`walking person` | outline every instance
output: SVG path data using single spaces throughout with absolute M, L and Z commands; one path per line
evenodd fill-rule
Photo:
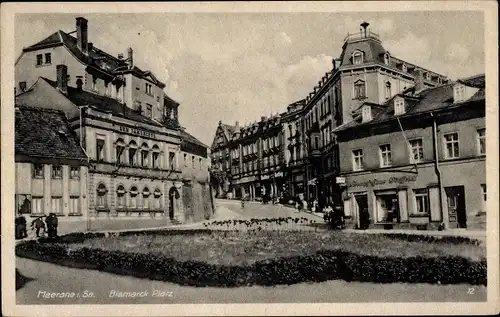
M 55 214 L 54 213 L 50 213 L 48 217 L 46 217 L 46 221 L 49 238 L 56 238 L 57 236 L 57 232 L 58 220 Z
M 43 223 L 42 217 L 38 217 L 33 221 L 31 225 L 32 229 L 34 228 L 34 229 L 36 233 L 36 237 L 40 237 L 40 230 L 43 229 L 44 234 L 46 230 L 45 225 L 44 221 Z

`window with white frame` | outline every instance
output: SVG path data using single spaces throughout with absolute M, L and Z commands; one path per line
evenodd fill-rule
M 407 68 L 406 64 L 403 64 L 402 66 L 402 70 L 403 72 L 407 72 Z
M 135 209 L 138 208 L 138 195 L 139 193 L 136 186 L 132 186 L 130 190 L 130 207 L 131 209 Z
M 481 155 L 486 155 L 486 139 L 485 130 L 484 128 L 482 129 L 478 129 L 477 131 L 478 149 L 478 154 Z
M 465 86 L 462 84 L 455 84 L 453 88 L 454 98 L 454 102 L 460 102 L 465 100 Z
M 362 149 L 352 150 L 352 155 L 353 169 L 354 171 L 358 171 L 363 170 L 364 166 L 363 165 L 363 151 Z
M 414 191 L 415 197 L 415 201 L 416 205 L 415 212 L 416 215 L 422 215 L 429 214 L 429 206 L 428 193 L 427 189 L 415 189 Z
M 81 214 L 80 207 L 80 197 L 76 196 L 70 196 L 69 203 L 69 214 L 72 215 L 79 215 Z
M 423 162 L 423 140 L 421 139 L 412 139 L 414 140 L 409 140 L 410 148 L 410 162 L 413 163 L 418 163 Z
M 154 207 L 156 210 L 160 210 L 161 208 L 161 193 L 160 189 L 156 188 L 154 192 Z
M 366 97 L 365 81 L 361 80 L 357 80 L 354 84 L 354 98 L 357 99 L 361 99 Z
M 153 117 L 153 109 L 152 111 L 153 106 L 150 104 L 146 104 L 146 114 L 145 112 L 146 117 L 151 118 Z
M 372 116 L 371 107 L 367 105 L 364 105 L 362 109 L 362 122 L 368 122 L 368 121 L 372 120 Z
M 173 152 L 169 152 L 169 164 L 171 169 L 175 169 L 177 167 L 176 158 L 176 154 Z
M 143 200 L 142 206 L 144 210 L 149 210 L 150 206 L 150 194 L 151 194 L 148 188 L 146 186 L 143 190 L 142 195 L 143 197 L 142 201 Z
M 98 136 L 96 139 L 96 161 L 100 162 L 105 160 L 105 137 L 103 136 Z
M 55 213 L 57 215 L 63 214 L 62 203 L 62 197 L 52 197 L 51 200 L 51 212 Z
M 70 178 L 75 179 L 79 179 L 80 177 L 80 167 L 75 167 L 71 166 L 70 169 Z
M 62 166 L 60 165 L 52 165 L 52 178 L 62 178 Z
M 33 164 L 33 178 L 44 178 L 44 165 L 40 164 Z
M 33 215 L 42 215 L 44 214 L 43 209 L 43 197 L 37 197 L 33 196 L 31 202 L 31 210 Z
M 187 167 L 188 165 L 188 161 L 187 154 L 184 154 L 183 158 L 184 156 L 184 167 Z
M 385 87 L 385 98 L 387 99 L 391 98 L 392 94 L 391 88 L 391 84 L 390 82 L 386 82 Z
M 160 150 L 158 146 L 156 145 L 154 145 L 152 149 L 153 149 L 152 158 L 152 167 L 155 168 L 159 168 L 160 166 L 160 158 L 159 160 L 160 154 Z
M 445 134 L 443 138 L 444 138 L 444 142 L 445 158 L 448 159 L 458 158 L 459 156 L 459 140 L 458 133 L 451 133 L 449 134 Z
M 117 209 L 124 209 L 126 206 L 126 199 L 125 195 L 126 193 L 125 189 L 123 185 L 119 185 L 116 192 L 117 198 L 117 200 L 116 205 Z
M 148 95 L 152 95 L 152 85 L 148 83 L 145 84 L 146 88 L 146 92 Z
M 36 65 L 39 66 L 43 64 L 43 55 L 41 54 L 37 54 L 36 59 Z
M 400 115 L 404 113 L 405 111 L 405 103 L 403 98 L 396 98 L 394 101 L 394 111 L 395 115 Z
M 92 83 L 91 89 L 97 91 L 97 78 L 96 76 L 92 76 L 92 78 L 91 85 Z
M 97 188 L 97 195 L 96 204 L 96 208 L 101 209 L 106 208 L 107 206 L 107 190 L 104 184 L 101 183 Z
M 390 144 L 384 144 L 386 145 L 382 145 L 379 147 L 380 165 L 382 167 L 387 167 L 392 165 L 392 159 L 391 148 Z
M 129 165 L 133 166 L 137 165 L 137 157 L 136 159 L 138 149 L 137 145 L 134 140 L 129 143 L 129 148 L 128 153 Z
M 353 53 L 353 64 L 355 65 L 359 65 L 363 63 L 363 53 L 359 51 L 357 51 Z

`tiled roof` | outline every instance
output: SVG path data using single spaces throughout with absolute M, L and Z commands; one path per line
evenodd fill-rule
M 65 96 L 73 103 L 78 106 L 92 106 L 102 112 L 108 112 L 115 116 L 120 116 L 130 120 L 156 126 L 163 126 L 163 125 L 151 119 L 146 117 L 131 109 L 123 105 L 123 104 L 112 98 L 84 91 L 80 91 L 76 88 L 68 86 L 67 91 L 69 92 Z M 57 87 L 57 83 L 44 77 L 41 78 L 54 87 Z
M 208 148 L 209 147 L 200 141 L 195 137 L 189 133 L 184 130 L 181 130 L 181 136 L 183 140 L 184 141 L 188 142 Z
M 404 116 L 409 116 L 420 113 L 433 111 L 447 108 L 453 104 L 453 84 L 448 84 L 426 89 L 417 95 L 418 99 L 414 97 L 406 98 L 407 109 Z M 394 109 L 392 99 L 383 104 L 387 107 L 384 110 L 373 116 L 372 120 L 364 123 L 359 120 L 360 116 L 353 120 L 334 129 L 333 132 L 337 132 L 349 129 L 358 126 L 374 124 L 390 120 L 394 117 Z M 484 89 L 481 89 L 465 102 L 484 100 Z
M 66 46 L 75 57 L 85 64 L 96 67 L 105 72 L 115 75 L 122 72 L 132 72 L 140 76 L 151 76 L 156 83 L 163 88 L 165 84 L 157 79 L 150 71 L 145 71 L 135 66 L 130 70 L 126 61 L 126 60 L 119 59 L 101 50 L 94 46 L 87 56 L 77 46 L 77 39 L 63 31 L 59 30 L 43 40 L 35 44 L 23 49 L 23 51 L 32 51 L 50 45 L 60 44 Z
M 485 76 L 484 74 L 481 74 L 473 76 L 458 80 L 460 82 L 467 86 L 478 88 L 485 88 Z
M 76 135 L 72 131 L 63 111 L 57 110 L 27 107 L 17 107 L 15 114 L 15 153 L 19 155 L 45 158 L 88 159 L 80 146 Z

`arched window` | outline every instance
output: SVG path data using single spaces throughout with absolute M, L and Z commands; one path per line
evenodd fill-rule
M 124 209 L 126 206 L 125 196 L 126 192 L 124 187 L 123 185 L 119 185 L 117 188 L 116 192 L 117 196 L 117 203 L 116 205 L 117 209 Z
M 130 189 L 129 193 L 130 195 L 130 208 L 132 209 L 136 209 L 139 207 L 138 200 L 138 195 L 139 193 L 136 186 L 132 186 Z
M 143 198 L 143 209 L 145 210 L 149 210 L 150 208 L 149 198 L 151 193 L 150 192 L 147 186 L 143 190 L 142 194 Z
M 156 210 L 160 210 L 161 208 L 161 197 L 162 195 L 160 189 L 156 188 L 154 192 L 154 207 Z
M 365 81 L 364 81 L 360 79 L 354 83 L 354 98 L 357 99 L 361 99 L 366 97 Z
M 363 63 L 363 53 L 359 51 L 357 51 L 352 54 L 353 59 L 353 64 L 355 65 L 359 65 Z
M 96 209 L 106 209 L 107 207 L 107 190 L 104 184 L 102 183 L 100 183 L 97 188 L 97 194 L 96 205 Z
M 124 162 L 125 146 L 124 140 L 120 138 L 116 141 L 115 146 L 116 144 L 116 162 L 119 164 L 123 162 Z
M 147 144 L 148 143 L 143 143 L 141 147 L 141 166 L 146 167 L 150 166 L 149 165 L 148 163 L 149 157 L 149 148 Z
M 131 166 L 133 166 L 137 165 L 137 149 L 138 151 L 137 145 L 135 141 L 131 141 L 129 144 L 128 157 L 128 161 Z
M 153 150 L 152 157 L 152 167 L 155 168 L 159 168 L 160 166 L 160 150 L 158 146 L 159 145 L 154 145 L 152 149 Z
M 390 82 L 386 82 L 385 87 L 385 98 L 387 99 L 391 98 L 392 94 L 391 88 L 391 84 Z
M 384 56 L 384 63 L 387 65 L 389 65 L 390 61 L 390 57 L 389 53 L 385 53 Z

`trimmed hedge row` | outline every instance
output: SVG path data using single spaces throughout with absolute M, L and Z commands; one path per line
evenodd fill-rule
M 416 242 L 437 243 L 441 243 L 457 245 L 459 244 L 480 245 L 482 242 L 476 239 L 472 239 L 467 237 L 455 236 L 443 236 L 421 235 L 403 233 L 399 233 L 391 234 L 387 233 L 382 235 L 388 238 L 400 240 L 404 240 L 410 242 Z
M 155 254 L 130 253 L 121 251 L 107 251 L 99 249 L 82 248 L 75 250 L 67 250 L 63 244 L 42 243 L 35 241 L 26 241 L 15 246 L 17 256 L 50 262 L 65 266 L 99 270 L 111 273 L 171 282 L 183 285 L 204 287 L 208 286 L 219 287 L 233 287 L 253 285 L 266 285 L 292 284 L 304 282 L 318 282 L 335 279 L 350 281 L 381 283 L 394 283 L 398 282 L 409 283 L 453 284 L 464 283 L 475 285 L 486 285 L 487 281 L 486 260 L 476 261 L 454 256 L 430 258 L 421 257 L 403 258 L 386 258 L 362 255 L 336 250 L 320 251 L 313 255 L 263 260 L 246 266 L 233 266 L 217 265 L 194 261 L 182 261 Z M 73 238 L 83 237 L 94 234 L 72 234 Z

